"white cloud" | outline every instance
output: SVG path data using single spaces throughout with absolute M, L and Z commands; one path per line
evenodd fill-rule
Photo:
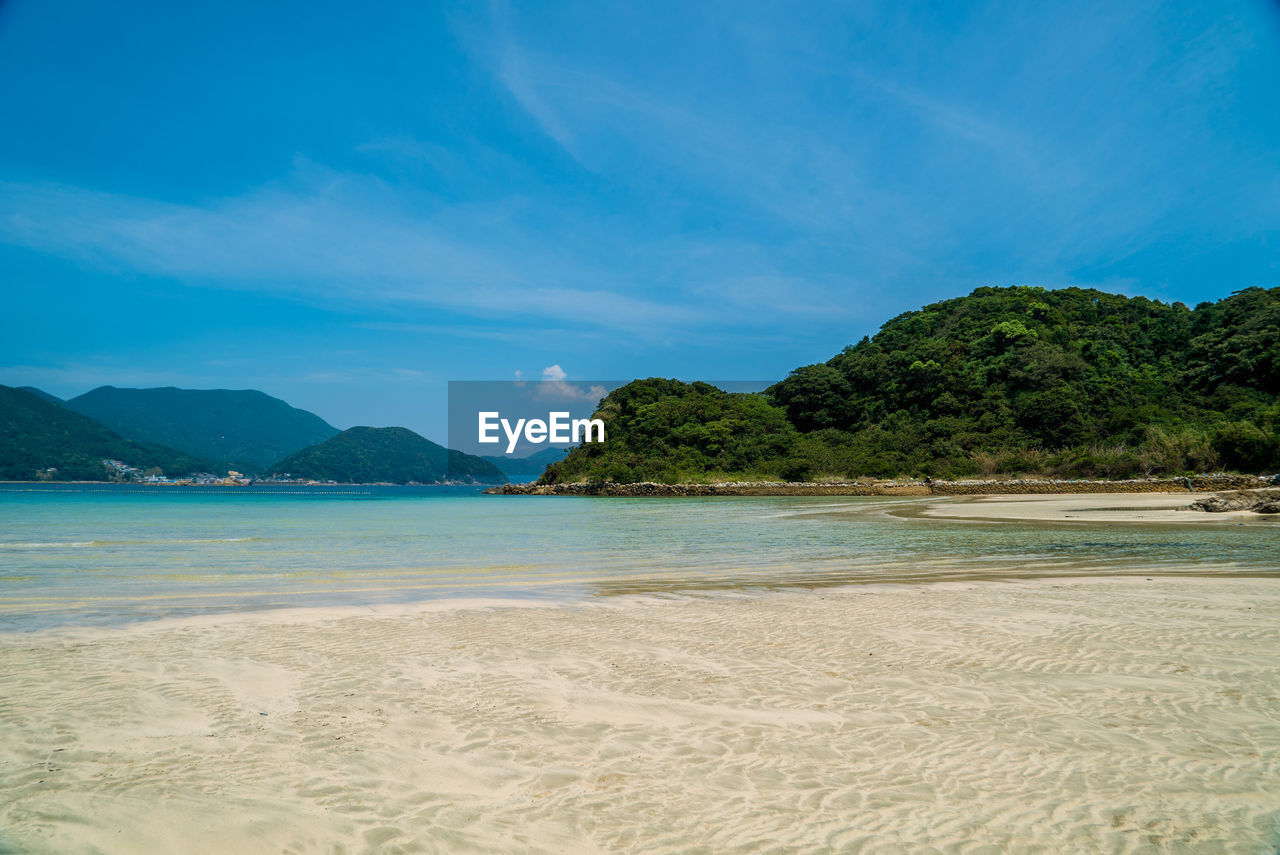
M 607 390 L 602 386 L 598 385 L 583 387 L 567 382 L 567 374 L 558 363 L 544 368 L 542 372 L 542 382 L 538 384 L 537 390 L 538 397 L 564 401 L 582 400 L 595 402 L 600 400 L 607 394 Z

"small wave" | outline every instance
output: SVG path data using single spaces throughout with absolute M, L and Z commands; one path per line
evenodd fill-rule
M 47 549 L 126 546 L 160 546 L 184 544 L 241 543 L 267 540 L 267 538 L 252 536 L 242 537 L 181 539 L 129 540 L 100 540 L 49 542 L 40 541 L 28 542 L 0 542 L 0 549 Z
M 187 539 L 167 541 L 173 543 L 197 544 L 204 543 L 235 543 L 259 541 L 265 540 L 267 538 L 252 536 L 247 536 L 243 537 L 215 538 Z

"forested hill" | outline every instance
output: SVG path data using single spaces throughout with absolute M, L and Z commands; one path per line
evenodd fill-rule
M 67 401 L 65 406 L 97 420 L 122 436 L 142 442 L 158 443 L 190 454 L 226 461 L 235 469 L 256 474 L 284 456 L 332 437 L 339 431 L 314 414 L 291 406 L 285 402 L 257 390 L 198 390 L 173 388 L 132 389 L 103 386 Z
M 104 465 L 104 459 L 114 459 L 143 471 L 154 468 L 168 476 L 186 476 L 197 472 L 226 471 L 224 466 L 167 448 L 126 440 L 92 419 L 68 409 L 32 391 L 0 385 L 0 480 L 108 480 L 114 471 Z
M 376 428 L 360 426 L 351 428 L 317 445 L 295 453 L 277 462 L 270 468 L 272 472 L 321 481 L 335 481 L 341 483 L 409 483 L 428 484 L 454 482 L 497 484 L 506 482 L 507 478 L 492 464 L 480 458 L 442 447 L 403 427 Z
M 681 480 L 744 476 L 793 478 L 919 475 L 939 477 L 1031 473 L 1066 476 L 1121 477 L 1226 469 L 1253 472 L 1280 470 L 1280 288 L 1252 288 L 1195 308 L 1077 288 L 985 288 L 893 318 L 879 332 L 821 363 L 797 369 L 762 396 L 738 396 L 675 381 L 638 381 L 609 395 L 599 408 L 608 425 L 608 443 L 580 448 L 543 476 L 548 482 L 587 478 Z

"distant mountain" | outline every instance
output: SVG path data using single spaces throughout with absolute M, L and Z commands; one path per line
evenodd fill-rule
M 18 387 L 23 391 L 33 394 L 47 401 L 57 404 L 61 406 L 65 406 L 66 402 L 62 399 L 35 387 L 30 386 Z
M 157 466 L 167 476 L 181 476 L 197 472 L 220 471 L 217 464 L 167 448 L 126 440 L 92 419 L 57 404 L 31 391 L 0 385 L 0 480 L 107 480 L 112 473 L 103 463 L 103 459 L 114 459 L 143 471 Z
M 271 472 L 315 480 L 348 483 L 412 483 L 429 484 L 456 481 L 476 483 L 504 483 L 507 479 L 499 469 L 481 458 L 446 449 L 403 427 L 376 428 L 360 426 L 348 429 L 321 443 L 283 458 L 270 467 Z
M 339 431 L 317 416 L 257 390 L 195 390 L 172 388 L 132 389 L 103 386 L 65 402 L 66 406 L 98 421 L 123 436 L 141 442 L 157 443 L 195 455 L 225 461 L 233 468 L 252 474 L 266 470 L 275 460 L 333 437 Z
M 533 481 L 542 475 L 548 465 L 558 462 L 566 457 L 569 451 L 561 448 L 549 448 L 523 458 L 510 458 L 499 455 L 485 455 L 480 458 L 495 466 L 512 481 Z

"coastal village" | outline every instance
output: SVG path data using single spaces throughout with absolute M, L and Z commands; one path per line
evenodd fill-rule
M 211 473 L 196 473 L 184 478 L 172 478 L 165 476 L 162 472 L 153 470 L 143 470 L 117 459 L 103 459 L 104 466 L 109 472 L 111 479 L 116 481 L 158 485 L 189 486 L 246 486 L 257 483 L 292 484 L 309 484 L 326 482 L 315 482 L 308 479 L 295 479 L 289 472 L 267 478 L 253 478 L 235 470 L 228 470 L 224 476 Z M 46 470 L 52 478 L 57 470 Z
M 117 459 L 104 459 L 103 463 L 113 480 L 152 484 L 195 485 L 244 486 L 255 481 L 235 470 L 230 470 L 223 476 L 211 473 L 197 473 L 185 478 L 170 478 L 154 468 L 146 471 Z

